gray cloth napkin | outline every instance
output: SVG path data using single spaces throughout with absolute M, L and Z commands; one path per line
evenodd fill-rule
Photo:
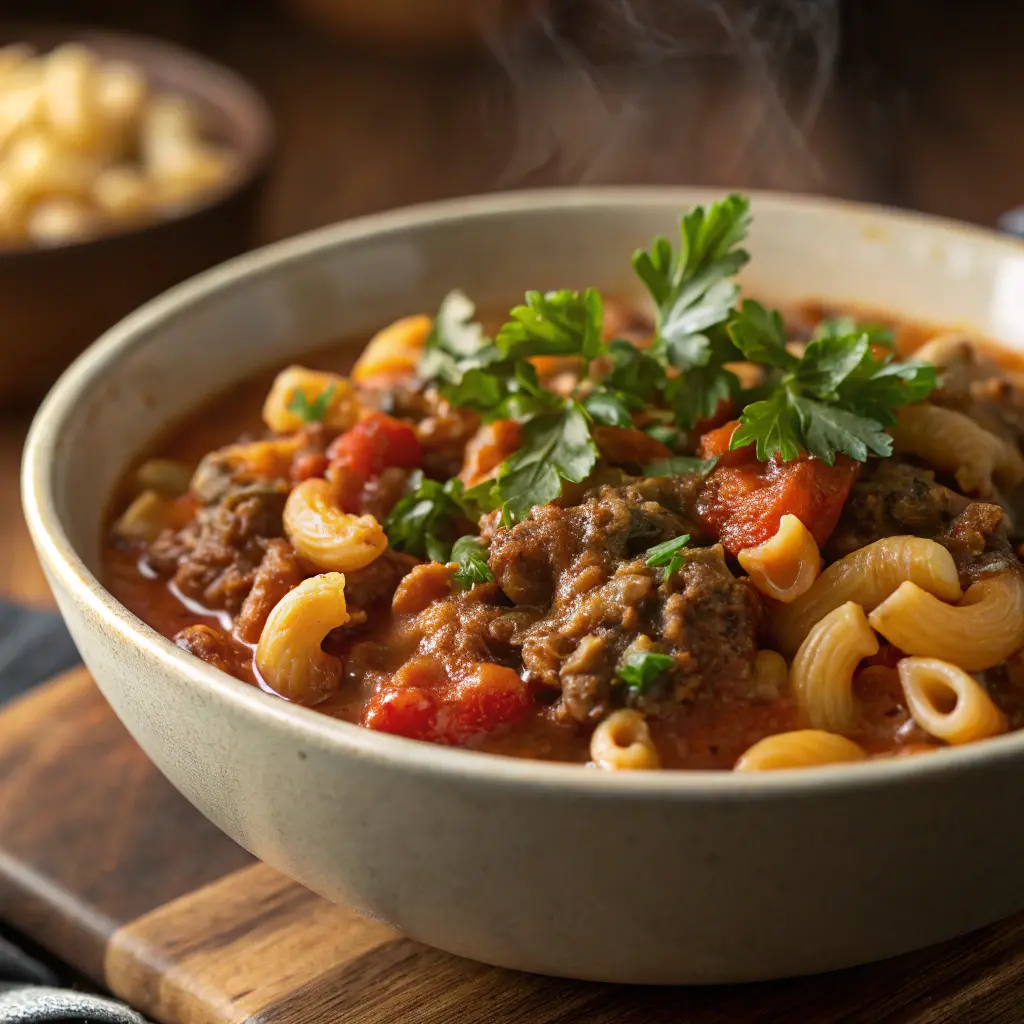
M 41 1024 L 45 1022 L 63 1022 L 67 1024 L 146 1024 L 144 1018 L 116 1001 L 69 989 L 57 988 L 58 979 L 51 970 L 0 937 L 0 1024 Z M 59 615 L 27 609 L 0 601 L 0 705 L 80 662 L 78 653 Z

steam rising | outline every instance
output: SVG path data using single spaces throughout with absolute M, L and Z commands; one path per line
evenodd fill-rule
M 489 46 L 509 77 L 518 143 L 500 184 L 636 181 L 806 187 L 822 180 L 807 139 L 827 98 L 838 48 L 839 0 L 577 0 L 556 14 L 545 4 L 537 4 L 533 14 L 518 31 L 488 31 Z

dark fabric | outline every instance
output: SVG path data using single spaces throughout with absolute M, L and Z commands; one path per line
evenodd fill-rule
M 79 663 L 79 655 L 60 616 L 56 613 L 31 610 L 5 602 L 0 602 L 0 703 L 19 695 L 34 686 Z

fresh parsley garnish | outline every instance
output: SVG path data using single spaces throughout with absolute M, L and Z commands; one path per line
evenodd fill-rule
M 460 519 L 466 518 L 462 503 L 463 485 L 456 477 L 443 484 L 425 477 L 419 470 L 410 476 L 408 493 L 397 502 L 382 525 L 393 549 L 406 552 L 417 557 L 448 563 L 452 549 L 452 543 L 444 538 Z
M 720 403 L 739 391 L 739 379 L 724 366 L 741 358 L 724 328 L 740 291 L 733 278 L 750 257 L 741 247 L 750 223 L 749 199 L 735 194 L 706 208 L 697 206 L 681 219 L 679 248 L 675 250 L 665 237 L 657 237 L 649 250 L 638 250 L 633 257 L 634 270 L 653 298 L 657 315 L 654 351 L 668 366 L 684 372 L 669 383 L 665 392 L 680 424 L 691 429 L 699 419 L 713 417 Z
M 459 564 L 452 578 L 455 582 L 466 589 L 478 584 L 493 582 L 494 578 L 488 564 L 488 554 L 487 547 L 479 537 L 468 535 L 457 540 L 451 550 L 450 560 Z
M 295 388 L 292 392 L 286 406 L 287 410 L 297 416 L 304 422 L 322 422 L 325 418 L 335 391 L 335 383 L 331 384 L 312 400 L 301 388 Z
M 617 668 L 617 675 L 622 682 L 642 692 L 646 688 L 659 680 L 661 676 L 675 664 L 675 660 L 668 655 L 647 651 L 634 651 L 627 654 Z
M 730 442 L 731 449 L 754 443 L 757 459 L 767 460 L 777 453 L 785 460 L 792 460 L 805 451 L 832 466 L 839 451 L 862 463 L 871 454 L 888 457 L 892 451 L 892 439 L 883 429 L 896 423 L 895 408 L 924 399 L 936 385 L 935 367 L 915 361 L 895 362 L 891 351 L 877 356 L 867 333 L 841 335 L 825 334 L 808 342 L 801 359 L 787 350 L 780 317 L 747 300 L 728 328 L 734 342 L 746 357 L 778 372 L 771 396 L 746 406 Z
M 895 343 L 895 336 L 893 330 L 883 324 L 867 322 L 859 322 L 854 318 L 846 315 L 825 318 L 818 323 L 813 334 L 813 338 L 834 337 L 840 337 L 852 334 L 866 334 L 871 344 L 879 345 L 889 348 L 893 348 Z
M 690 534 L 685 534 L 678 537 L 654 546 L 645 552 L 645 562 L 650 567 L 664 567 L 663 580 L 668 580 L 686 561 L 680 553 L 690 541 Z
M 464 364 L 479 354 L 486 344 L 481 326 L 473 320 L 475 309 L 473 302 L 461 291 L 453 290 L 443 300 L 427 337 L 418 367 L 418 375 L 425 380 L 436 380 L 449 384 L 457 384 L 462 381 L 465 370 Z

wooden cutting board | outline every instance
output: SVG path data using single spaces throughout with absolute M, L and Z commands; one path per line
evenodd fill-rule
M 160 776 L 117 721 L 86 672 L 79 668 L 0 711 L 0 917 L 152 1018 L 167 1024 L 304 1024 L 337 1021 L 349 1024 L 741 1024 L 779 1021 L 795 1024 L 982 1024 L 1024 1021 L 1024 915 L 937 948 L 870 966 L 806 979 L 746 986 L 681 989 L 632 988 L 569 982 L 501 970 L 437 952 L 330 904 L 256 861 L 215 829 Z M 957 898 L 954 879 L 943 898 Z

